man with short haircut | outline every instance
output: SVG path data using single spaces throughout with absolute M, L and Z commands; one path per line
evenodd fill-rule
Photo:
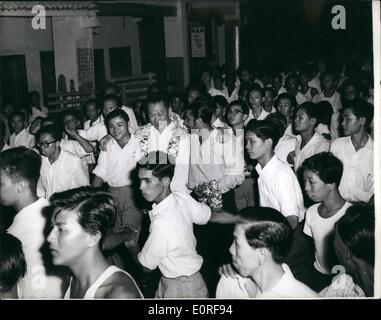
M 43 198 L 38 198 L 36 189 L 41 165 L 41 158 L 36 152 L 23 147 L 18 147 L 1 152 L 0 157 L 0 201 L 3 205 L 13 207 L 17 213 L 12 224 L 8 229 L 7 232 L 15 236 L 21 241 L 27 265 L 27 271 L 24 277 L 17 283 L 18 298 L 59 298 L 63 297 L 62 287 L 62 279 L 57 269 L 48 269 L 41 250 L 45 242 L 45 237 L 46 219 L 43 211 L 50 203 Z
M 234 241 L 230 248 L 230 252 L 232 255 L 233 266 L 239 274 L 236 274 L 231 265 L 221 267 L 222 276 L 217 288 L 216 298 L 265 298 L 269 299 L 280 298 L 313 298 L 318 296 L 315 292 L 299 281 L 295 279 L 288 265 L 284 263 L 292 244 L 292 230 L 286 218 L 278 211 L 272 208 L 256 207 L 247 207 L 239 212 L 238 220 L 235 226 L 234 235 Z

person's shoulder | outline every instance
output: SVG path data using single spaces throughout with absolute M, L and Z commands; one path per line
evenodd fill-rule
M 77 161 L 81 162 L 81 161 L 80 157 L 79 157 L 71 152 L 67 151 L 63 149 L 61 149 L 61 150 L 63 157 L 64 157 L 69 160 L 75 162 L 79 162 Z
M 348 143 L 349 141 L 348 137 L 341 137 L 336 139 L 331 142 L 331 149 L 334 149 L 342 146 Z
M 114 299 L 134 299 L 143 298 L 135 282 L 130 275 L 122 271 L 114 273 L 99 289 L 100 290 L 99 294 L 103 296 L 103 298 Z
M 320 203 L 316 203 L 312 205 L 306 210 L 306 216 L 310 217 L 313 216 L 317 215 L 318 211 L 318 207 L 320 206 Z

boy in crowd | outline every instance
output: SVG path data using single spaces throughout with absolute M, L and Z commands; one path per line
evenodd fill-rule
M 35 145 L 35 137 L 31 134 L 29 132 L 26 128 L 26 123 L 27 121 L 25 113 L 20 111 L 16 111 L 11 114 L 10 119 L 10 128 L 13 133 L 10 137 L 9 142 L 10 147 L 14 147 L 23 146 L 27 148 L 33 149 Z

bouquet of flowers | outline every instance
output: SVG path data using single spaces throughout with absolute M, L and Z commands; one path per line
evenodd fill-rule
M 219 188 L 218 184 L 216 180 L 213 180 L 209 182 L 205 182 L 198 185 L 193 190 L 198 197 L 199 201 L 206 204 L 213 209 L 222 209 L 222 194 Z

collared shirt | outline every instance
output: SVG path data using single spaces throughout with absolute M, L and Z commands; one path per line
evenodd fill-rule
M 348 207 L 352 205 L 347 201 L 342 208 L 335 214 L 329 218 L 325 218 L 321 217 L 318 211 L 319 203 L 313 205 L 307 209 L 304 227 L 303 232 L 309 236 L 313 238 L 314 243 L 315 247 L 315 258 L 314 265 L 315 269 L 321 273 L 326 274 L 331 274 L 331 268 L 329 258 L 330 253 L 331 255 L 329 244 L 329 240 L 334 230 L 335 223 L 345 214 Z
M 175 125 L 175 121 L 173 121 L 160 133 L 153 125 L 145 126 L 138 130 L 136 136 L 138 136 L 142 131 L 149 130 L 149 135 L 147 152 L 160 151 L 167 153 L 172 136 L 179 134 L 180 138 L 177 155 L 175 159 L 176 163 L 174 174 L 170 187 L 172 191 L 181 191 L 188 192 L 186 185 L 188 181 L 190 156 L 190 138 L 188 133 L 181 127 Z M 139 159 L 144 156 L 138 148 L 136 158 Z
M 330 147 L 330 142 L 326 139 L 319 133 L 315 132 L 315 133 L 308 143 L 301 149 L 302 137 L 299 135 L 296 136 L 297 142 L 296 141 L 295 156 L 294 168 L 296 172 L 301 166 L 304 161 L 308 158 L 314 155 L 319 153 L 328 151 Z
M 255 283 L 249 278 L 244 278 L 237 274 L 235 277 L 229 277 L 221 276 L 216 292 L 216 298 L 237 299 L 246 299 L 251 298 L 266 299 L 299 298 L 317 298 L 317 293 L 301 282 L 295 279 L 288 265 L 283 263 L 282 266 L 284 273 L 278 282 L 268 291 L 261 293 L 258 287 L 255 296 L 249 296 L 246 286 L 250 283 L 250 286 L 254 289 L 253 292 L 255 292 Z
M 193 232 L 193 223 L 198 224 L 205 224 L 209 221 L 211 214 L 210 208 L 204 204 L 199 203 L 187 194 L 180 192 L 174 192 L 164 199 L 157 205 L 154 204 L 150 213 L 151 224 L 150 225 L 150 234 L 143 248 L 138 256 L 139 262 L 148 269 L 153 270 L 158 266 L 164 277 L 171 278 L 176 278 L 182 276 L 189 276 L 200 270 L 203 259 L 196 251 L 196 239 Z
M 117 187 L 128 186 L 132 184 L 131 177 L 131 172 L 136 168 L 136 164 L 139 159 L 136 159 L 135 154 L 139 146 L 139 142 L 133 134 L 128 142 L 122 149 L 119 145 L 116 140 L 112 139 L 107 143 L 107 151 L 101 151 L 99 157 L 97 166 L 93 171 L 94 174 L 99 177 L 110 186 Z
M 24 208 L 16 215 L 12 224 L 7 231 L 21 241 L 24 254 L 27 266 L 27 271 L 24 277 L 20 279 L 17 285 L 18 297 L 21 298 L 63 298 L 62 285 L 62 278 L 58 276 L 58 273 L 52 272 L 54 270 L 46 270 L 46 266 L 44 263 L 42 251 L 40 251 L 46 240 L 44 233 L 46 226 L 46 220 L 42 210 L 50 204 L 47 200 L 41 198 Z
M 263 169 L 258 162 L 256 169 L 259 175 L 258 181 L 258 185 L 260 201 L 260 206 L 265 207 L 270 207 L 276 209 L 286 217 L 294 215 L 294 216 L 298 216 L 300 222 L 304 219 L 305 210 L 303 202 L 303 198 L 301 189 L 297 179 L 294 173 L 288 164 L 281 161 L 275 154 Z
M 212 127 L 215 128 L 229 128 L 229 127 L 226 123 L 222 121 L 218 118 L 212 123 Z
M 262 110 L 259 116 L 257 117 L 259 118 L 255 118 L 252 112 L 252 110 L 250 110 L 248 118 L 245 120 L 244 125 L 246 126 L 250 120 L 254 119 L 259 120 L 264 120 L 269 114 L 269 112 L 268 112 L 262 108 Z
M 339 190 L 343 198 L 351 202 L 368 202 L 374 193 L 374 174 L 373 161 L 374 145 L 373 141 L 370 137 L 364 147 L 356 151 L 351 140 L 350 136 L 347 137 L 339 138 L 332 142 L 330 150 L 333 154 L 343 162 L 343 175 L 340 183 Z
M 49 199 L 52 194 L 56 192 L 60 192 L 79 187 L 89 185 L 89 178 L 85 171 L 81 162 L 80 158 L 66 151 L 61 149 L 60 155 L 56 161 L 51 164 L 47 157 L 42 157 L 42 162 L 38 184 L 37 192 L 38 196 Z
M 199 139 L 199 135 L 195 134 L 191 134 L 191 161 L 189 175 L 189 187 L 192 189 L 199 184 L 204 182 L 208 182 L 212 180 L 216 180 L 222 189 L 223 193 L 228 191 L 230 188 L 234 188 L 237 184 L 241 184 L 244 180 L 244 151 L 240 143 L 231 130 L 223 130 L 226 131 L 222 133 L 217 129 L 213 129 L 207 139 L 200 144 Z M 230 182 L 237 179 L 232 178 L 236 176 L 241 176 L 240 183 L 237 180 L 235 184 L 228 183 L 226 177 L 231 176 Z M 222 142 L 218 136 L 224 134 L 226 141 Z M 243 139 L 243 134 L 241 138 Z
M 282 162 L 288 163 L 287 160 L 288 155 L 292 152 L 295 151 L 296 143 L 297 141 L 295 136 L 292 136 L 285 133 L 278 142 L 276 146 L 275 147 L 274 152 Z
M 23 146 L 27 148 L 33 149 L 33 148 L 35 145 L 35 137 L 31 134 L 25 129 L 23 129 L 20 133 L 16 135 L 14 132 L 10 137 L 9 141 L 10 143 L 9 144 L 11 148 L 16 147 Z

